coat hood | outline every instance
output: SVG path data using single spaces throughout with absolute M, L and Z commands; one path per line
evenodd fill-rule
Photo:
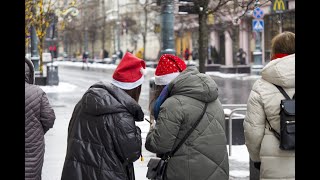
M 25 58 L 25 82 L 29 83 L 30 84 L 34 84 L 34 67 L 32 61 L 27 58 Z
M 263 79 L 271 83 L 287 88 L 291 88 L 295 87 L 295 54 L 291 54 L 282 58 L 275 59 L 270 62 L 265 66 L 261 72 L 262 78 Z
M 188 66 L 186 70 L 185 70 L 170 83 L 168 88 L 170 93 L 170 95 L 182 95 L 190 97 L 199 100 L 203 102 L 211 102 L 217 99 L 218 97 L 218 87 L 212 78 L 208 75 L 199 72 L 197 68 L 194 66 Z
M 106 84 L 102 82 L 98 82 L 90 87 L 87 91 L 82 98 L 82 105 L 86 113 L 94 115 L 98 115 L 115 113 L 126 112 L 128 111 L 134 118 L 135 116 L 136 121 L 143 121 L 144 114 L 139 104 L 124 91 L 121 89 L 111 84 Z

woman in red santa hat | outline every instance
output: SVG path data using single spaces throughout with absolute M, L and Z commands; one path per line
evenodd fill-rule
M 111 83 L 98 82 L 92 85 L 85 93 L 80 101 L 76 105 L 69 124 L 68 133 L 67 150 L 61 180 L 95 180 L 99 179 L 110 180 L 135 180 L 133 164 L 141 155 L 141 148 L 142 144 L 141 137 L 141 130 L 135 125 L 135 121 L 143 121 L 144 114 L 138 102 L 144 77 L 143 70 L 146 66 L 144 60 L 138 58 L 127 52 L 114 72 L 113 79 Z
M 145 146 L 147 150 L 157 154 L 157 156 L 164 158 L 174 149 L 175 149 L 188 132 L 198 120 L 200 120 L 191 133 L 173 155 L 169 159 L 165 174 L 165 179 L 170 180 L 194 180 L 198 179 L 207 180 L 229 180 L 229 165 L 227 149 L 227 142 L 225 132 L 225 122 L 223 109 L 218 97 L 218 87 L 212 78 L 208 75 L 200 73 L 195 66 L 186 66 L 185 62 L 173 55 L 165 54 L 160 57 L 158 65 L 155 72 L 155 80 L 156 88 L 163 89 L 157 92 L 154 103 L 152 103 L 151 108 L 152 113 L 156 121 L 151 125 L 149 133 L 147 134 Z

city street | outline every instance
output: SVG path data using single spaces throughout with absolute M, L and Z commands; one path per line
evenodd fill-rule
M 64 161 L 66 149 L 68 124 L 71 117 L 72 112 L 75 105 L 80 99 L 86 90 L 93 84 L 98 81 L 111 82 L 112 74 L 115 66 L 109 68 L 101 69 L 93 68 L 82 70 L 80 66 L 68 66 L 63 62 L 59 64 L 59 78 L 60 82 L 59 86 L 41 86 L 47 94 L 56 114 L 56 120 L 54 126 L 45 136 L 46 149 L 45 150 L 44 164 L 42 174 L 44 180 L 56 180 L 60 179 Z M 214 77 L 215 80 L 219 87 L 219 98 L 223 104 L 245 104 L 249 95 L 252 85 L 256 78 L 251 78 L 247 77 L 234 77 L 230 78 L 218 77 Z M 236 145 L 232 147 L 232 156 L 229 156 L 230 168 L 230 179 L 249 180 L 249 157 L 245 145 Z M 136 180 L 146 180 L 147 164 L 150 158 L 156 155 L 147 151 L 144 147 L 145 138 L 150 126 L 147 121 L 136 123 L 141 128 L 143 141 L 142 154 L 144 158 L 144 162 L 139 160 L 134 163 Z M 149 113 L 148 109 L 149 103 L 149 81 L 155 70 L 147 67 L 145 75 L 145 80 L 142 86 L 142 90 L 139 103 L 141 105 L 146 116 L 148 119 Z

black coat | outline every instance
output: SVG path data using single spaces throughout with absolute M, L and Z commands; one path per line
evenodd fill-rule
M 61 179 L 64 180 L 135 180 L 134 175 L 133 162 L 137 160 L 141 155 L 141 147 L 142 145 L 140 128 L 135 125 L 135 121 L 143 121 L 144 114 L 139 104 L 125 92 L 116 86 L 98 82 L 90 87 L 78 103 L 75 108 L 69 124 L 68 133 L 67 151 Z
M 38 86 L 33 84 L 34 82 L 34 69 L 31 61 L 25 58 L 25 180 L 41 180 L 41 174 L 45 149 L 44 135 L 51 127 L 52 129 L 55 119 L 55 115 L 54 111 L 49 103 L 46 93 Z

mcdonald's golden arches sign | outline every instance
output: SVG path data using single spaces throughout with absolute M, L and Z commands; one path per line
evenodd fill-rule
M 272 3 L 273 1 L 272 6 L 272 10 L 277 13 L 280 13 L 286 10 L 285 1 L 286 0 L 273 0 Z

